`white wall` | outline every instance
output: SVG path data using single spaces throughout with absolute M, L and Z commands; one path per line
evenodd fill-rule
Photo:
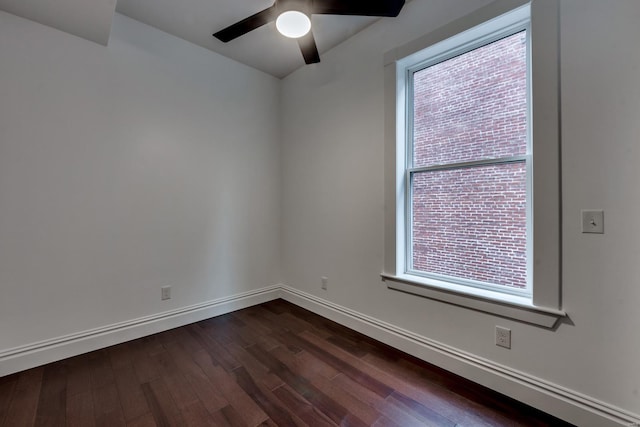
M 280 151 L 279 80 L 117 14 L 108 48 L 32 22 L 0 12 L 0 351 L 244 292 L 280 283 Z M 160 302 L 160 286 L 173 285 L 173 299 Z
M 324 55 L 321 63 L 299 70 L 281 83 L 273 78 L 116 14 L 108 48 L 5 13 L 0 15 L 0 351 L 259 288 L 279 281 L 372 317 L 631 412 L 640 413 L 640 345 L 639 226 L 637 221 L 639 169 L 640 53 L 640 3 L 634 0 L 562 0 L 563 300 L 572 322 L 550 331 L 390 290 L 379 279 L 384 257 L 384 136 L 383 54 L 485 4 L 489 0 L 413 0 L 397 19 L 384 19 Z M 604 208 L 607 222 L 604 236 L 579 234 L 581 208 Z M 513 329 L 513 349 L 505 350 L 492 345 L 496 323 Z M 173 285 L 173 300 L 160 302 L 159 287 Z M 329 291 L 320 290 L 321 275 L 329 276 Z
M 640 1 L 561 0 L 562 157 L 563 301 L 571 320 L 553 331 L 386 289 L 379 276 L 383 268 L 384 242 L 384 103 L 383 54 L 489 2 L 485 1 L 416 0 L 406 5 L 399 18 L 380 21 L 324 55 L 320 64 L 299 70 L 283 81 L 283 141 L 284 199 L 283 276 L 286 284 L 356 311 L 502 365 L 636 414 L 640 413 L 640 341 L 637 337 L 640 329 L 640 249 L 639 197 L 640 74 Z M 580 208 L 605 208 L 605 235 L 580 234 Z M 493 345 L 496 324 L 512 328 L 513 348 L 508 351 Z M 329 276 L 329 291 L 320 290 L 321 275 Z

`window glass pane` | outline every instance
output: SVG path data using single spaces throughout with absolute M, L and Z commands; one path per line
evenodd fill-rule
M 524 162 L 486 165 L 476 167 L 413 173 L 412 179 L 412 254 L 413 270 L 444 275 L 522 289 L 526 287 L 526 166 Z
M 414 167 L 438 165 L 526 154 L 527 128 L 527 89 L 526 30 L 515 34 L 419 71 L 413 73 L 413 121 L 413 145 Z

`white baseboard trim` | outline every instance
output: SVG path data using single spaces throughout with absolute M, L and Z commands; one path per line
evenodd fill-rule
M 276 285 L 217 299 L 193 305 L 101 327 L 0 351 L 0 377 L 55 361 L 85 353 L 174 328 L 266 302 L 280 297 L 281 286 Z
M 393 325 L 288 286 L 283 285 L 281 289 L 281 297 L 290 302 L 433 364 L 454 373 L 523 402 L 581 427 L 640 426 L 640 415 L 625 410 L 550 382 L 510 368 L 403 329 Z
M 181 308 L 14 348 L 0 351 L 0 377 L 48 363 L 135 339 L 280 298 L 348 327 L 435 365 L 568 421 L 581 427 L 640 426 L 640 416 L 591 397 L 463 351 L 315 296 L 285 285 L 275 285 Z

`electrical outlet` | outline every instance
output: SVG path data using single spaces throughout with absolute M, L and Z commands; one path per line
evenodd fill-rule
M 328 278 L 329 277 L 323 276 L 321 278 L 321 285 L 322 289 L 327 290 Z
M 500 326 L 496 326 L 495 333 L 495 345 L 503 347 L 509 349 L 511 348 L 511 330 Z
M 171 299 L 171 286 L 165 286 L 161 288 L 161 300 L 166 300 Z

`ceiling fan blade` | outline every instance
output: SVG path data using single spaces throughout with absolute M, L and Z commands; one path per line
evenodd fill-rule
M 370 16 L 393 17 L 398 16 L 406 0 L 311 0 L 311 9 L 312 13 L 317 14 L 352 15 Z
M 311 64 L 320 62 L 319 52 L 318 52 L 314 37 L 310 30 L 306 35 L 301 37 L 297 39 L 298 43 L 306 64 Z
M 213 36 L 226 43 L 253 30 L 258 28 L 276 19 L 278 15 L 277 7 L 274 5 L 236 23 L 220 31 L 216 32 Z

